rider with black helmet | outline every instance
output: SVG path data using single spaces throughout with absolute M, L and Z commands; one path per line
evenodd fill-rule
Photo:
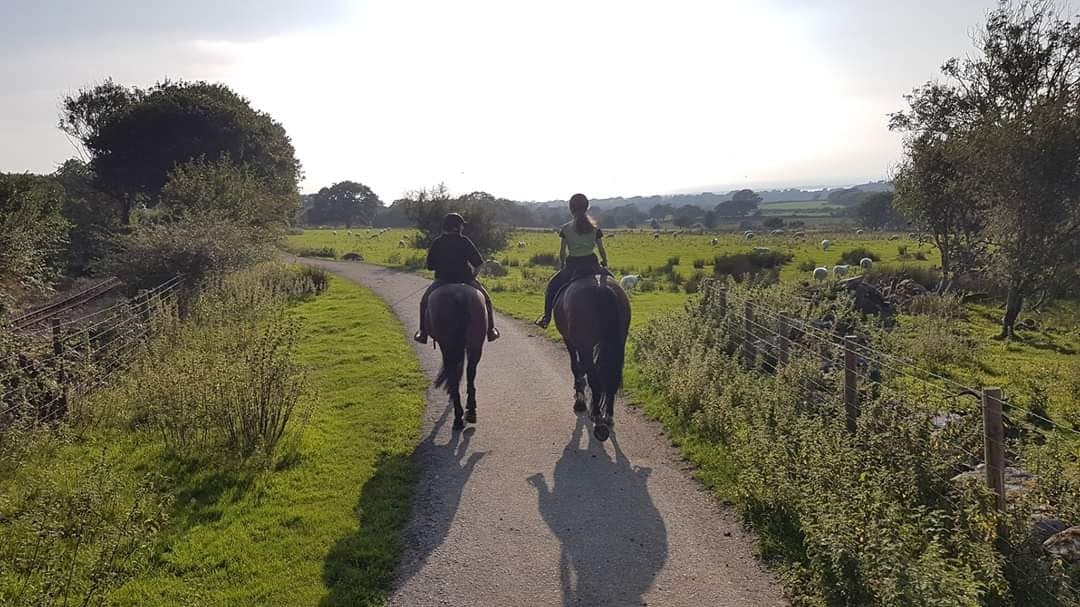
M 461 233 L 466 222 L 459 213 L 448 213 L 443 221 L 443 234 L 436 238 L 429 248 L 426 265 L 427 269 L 435 271 L 434 280 L 424 293 L 420 305 L 420 328 L 413 338 L 418 342 L 427 344 L 428 332 L 426 325 L 426 313 L 428 297 L 435 288 L 447 283 L 463 283 L 468 284 L 479 290 L 484 296 L 487 308 L 488 320 L 488 341 L 494 341 L 500 335 L 494 324 L 494 318 L 490 296 L 476 278 L 476 273 L 483 262 L 483 258 L 473 242 Z

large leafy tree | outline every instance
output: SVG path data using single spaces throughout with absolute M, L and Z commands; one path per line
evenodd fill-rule
M 854 210 L 860 224 L 865 228 L 872 229 L 899 228 L 903 226 L 905 222 L 896 211 L 894 207 L 894 194 L 890 192 L 877 192 L 867 196 L 865 200 Z
M 215 160 L 197 159 L 178 166 L 170 173 L 167 181 L 161 191 L 157 208 L 164 219 L 173 220 L 191 216 L 197 216 L 235 222 L 272 231 L 279 229 L 291 221 L 296 208 L 293 197 L 279 195 L 269 189 L 263 180 L 259 179 L 248 165 L 237 164 L 226 156 Z
M 459 197 L 453 197 L 443 183 L 431 188 L 418 190 L 408 194 L 404 204 L 407 214 L 420 232 L 415 243 L 418 247 L 428 247 L 442 232 L 442 221 L 448 212 L 457 212 L 463 215 L 467 222 L 464 232 L 483 254 L 487 255 L 504 248 L 509 240 L 509 229 L 497 221 L 495 214 L 496 199 L 490 194 L 483 192 L 475 192 Z
M 734 192 L 731 200 L 725 201 L 716 205 L 715 210 L 718 215 L 728 217 L 741 217 L 752 213 L 758 209 L 758 205 L 764 200 L 761 196 L 752 190 L 748 189 L 743 189 Z
M 121 201 L 123 220 L 128 223 L 132 207 L 141 203 L 153 208 L 170 175 L 178 166 L 201 158 L 212 161 L 225 157 L 251 171 L 273 195 L 298 205 L 297 183 L 301 174 L 293 146 L 283 127 L 270 116 L 251 107 L 248 100 L 238 95 L 225 85 L 202 82 L 163 82 L 148 90 L 126 89 L 110 81 L 85 90 L 62 100 L 61 128 L 81 142 L 89 153 L 93 170 L 101 187 Z
M 1080 24 L 1064 16 L 1050 0 L 1004 1 L 989 16 L 976 41 L 976 55 L 963 60 L 951 59 L 942 68 L 946 81 L 928 83 L 908 95 L 909 110 L 892 115 L 891 127 L 909 133 L 909 159 L 913 141 L 945 142 L 957 175 L 984 205 L 979 211 L 992 261 L 989 267 L 1009 289 L 1001 336 L 1010 337 L 1025 296 L 1042 287 L 1066 266 L 1076 266 L 1080 231 L 1080 162 L 1076 161 L 1080 143 Z
M 371 225 L 383 205 L 380 199 L 368 186 L 352 181 L 343 181 L 323 188 L 312 197 L 313 204 L 307 213 L 307 222 L 313 224 L 343 224 L 350 228 L 354 225 Z

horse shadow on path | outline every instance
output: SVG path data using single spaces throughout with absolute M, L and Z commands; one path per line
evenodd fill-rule
M 588 429 L 585 418 L 581 415 L 561 458 L 556 465 L 550 487 L 542 474 L 532 475 L 526 480 L 537 489 L 541 515 L 561 544 L 560 573 L 564 606 L 603 605 L 642 605 L 643 597 L 666 562 L 668 551 L 666 526 L 648 491 L 647 480 L 652 469 L 632 466 L 622 451 L 614 434 L 611 439 L 614 460 Z M 580 447 L 583 435 L 587 438 L 587 447 Z
M 465 458 L 474 429 L 452 430 L 446 444 L 436 444 L 435 440 L 449 419 L 452 407 L 448 404 L 429 434 L 415 449 L 412 458 L 402 455 L 380 456 L 374 475 L 365 483 L 355 510 L 358 517 L 358 528 L 338 540 L 325 559 L 323 577 L 330 593 L 320 602 L 320 607 L 341 607 L 365 604 L 381 604 L 391 589 L 404 584 L 421 569 L 431 553 L 445 541 L 458 508 L 464 487 L 484 452 L 473 452 Z M 424 513 L 415 524 L 419 526 L 402 534 L 409 520 L 410 508 L 405 508 L 417 469 L 434 471 L 427 483 L 418 484 L 411 511 Z M 402 543 L 419 543 L 415 553 L 405 545 L 405 559 L 398 563 L 396 547 Z

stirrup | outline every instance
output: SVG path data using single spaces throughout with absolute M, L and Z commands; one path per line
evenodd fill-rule
M 492 342 L 498 339 L 501 335 L 497 328 L 493 327 L 487 332 L 487 341 Z
M 425 332 L 421 331 L 417 331 L 413 338 L 417 342 L 423 344 L 427 344 L 428 340 L 428 336 Z
M 533 322 L 537 326 L 545 329 L 549 327 L 550 322 L 550 318 L 542 316 Z

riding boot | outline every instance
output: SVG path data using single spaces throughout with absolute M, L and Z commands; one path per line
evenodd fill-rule
M 556 274 L 549 283 L 545 292 L 545 296 L 544 311 L 542 317 L 533 322 L 538 326 L 546 329 L 550 323 L 552 314 L 553 302 L 558 285 L 557 279 L 560 275 Z
M 428 340 L 428 334 L 426 324 L 427 291 L 421 299 L 420 306 L 419 329 L 412 338 L 417 342 L 423 344 L 427 344 Z

